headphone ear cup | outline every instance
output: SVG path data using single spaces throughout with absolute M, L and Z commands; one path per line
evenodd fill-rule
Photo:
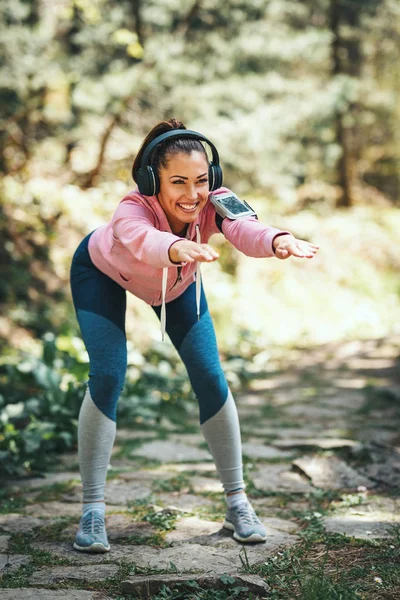
M 222 186 L 223 176 L 222 170 L 219 164 L 210 163 L 209 168 L 209 190 L 214 191 Z
M 137 173 L 136 180 L 138 187 L 140 193 L 146 196 L 152 196 L 156 195 L 159 191 L 159 183 L 158 176 L 151 166 L 147 166 L 139 169 Z

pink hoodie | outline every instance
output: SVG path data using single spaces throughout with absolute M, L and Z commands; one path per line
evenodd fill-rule
M 182 238 L 172 233 L 165 214 L 156 196 L 143 196 L 135 189 L 121 200 L 110 223 L 96 229 L 89 240 L 89 252 L 94 265 L 122 287 L 151 305 L 157 306 L 173 300 L 180 296 L 195 279 L 196 268 L 198 272 L 197 280 L 200 285 L 199 262 L 177 264 L 170 261 L 168 252 L 171 245 Z M 234 220 L 224 219 L 222 226 L 223 234 L 238 250 L 251 257 L 269 257 L 274 256 L 272 244 L 275 235 L 285 233 L 276 228 L 263 226 L 254 216 Z M 193 223 L 189 225 L 186 238 L 198 242 L 207 243 L 211 235 L 219 232 L 215 222 L 215 209 L 210 200 Z M 222 187 L 211 193 L 216 194 L 231 191 Z

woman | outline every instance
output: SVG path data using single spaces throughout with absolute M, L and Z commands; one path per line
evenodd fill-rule
M 234 246 L 249 256 L 286 258 L 290 256 L 313 258 L 318 246 L 294 238 L 290 233 L 261 225 L 255 216 L 230 219 L 219 216 L 209 198 L 211 190 L 215 196 L 230 191 L 222 187 L 222 173 L 216 148 L 201 134 L 188 131 L 181 122 L 171 119 L 155 126 L 145 139 L 133 165 L 133 178 L 139 186 L 120 202 L 110 223 L 97 229 L 83 240 L 72 259 L 71 285 L 75 309 L 90 361 L 89 382 L 79 416 L 78 433 L 78 450 L 83 489 L 83 512 L 74 546 L 78 551 L 107 552 L 110 548 L 106 535 L 104 492 L 106 475 L 116 430 L 116 404 L 124 383 L 127 361 L 125 326 L 126 290 L 150 304 L 161 320 L 162 333 L 167 332 L 186 366 L 191 383 L 199 403 L 201 429 L 212 453 L 225 493 L 228 512 L 223 526 L 233 531 L 234 538 L 242 542 L 263 542 L 267 532 L 245 496 L 242 467 L 240 431 L 236 407 L 220 365 L 214 330 L 201 282 L 199 267 L 201 262 L 211 262 L 218 259 L 218 254 L 207 242 L 212 234 L 221 231 Z M 211 146 L 212 158 L 210 163 L 202 141 Z

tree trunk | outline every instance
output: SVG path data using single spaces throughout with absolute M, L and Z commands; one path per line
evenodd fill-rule
M 336 177 L 338 185 L 341 187 L 342 193 L 337 203 L 337 207 L 349 207 L 352 205 L 351 184 L 351 158 L 350 147 L 347 133 L 343 121 L 343 114 L 337 110 L 336 116 L 335 131 L 335 139 L 341 150 L 341 155 L 337 164 L 337 173 Z M 340 37 L 340 23 L 342 11 L 341 0 L 331 0 L 330 7 L 330 27 L 332 35 L 331 51 L 332 67 L 332 76 L 334 77 L 344 72 L 340 55 L 340 51 L 342 47 L 342 41 Z

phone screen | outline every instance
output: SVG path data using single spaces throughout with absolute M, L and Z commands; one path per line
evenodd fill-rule
M 225 207 L 233 214 L 239 214 L 244 212 L 248 212 L 248 208 L 241 202 L 238 199 L 233 196 L 229 196 L 229 197 L 222 198 L 218 198 L 218 201 Z

